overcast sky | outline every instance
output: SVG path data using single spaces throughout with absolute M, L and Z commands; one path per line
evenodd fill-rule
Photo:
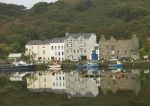
M 7 3 L 15 4 L 19 5 L 23 5 L 28 8 L 32 7 L 35 3 L 42 2 L 42 1 L 45 2 L 53 2 L 58 0 L 0 0 L 0 2 Z

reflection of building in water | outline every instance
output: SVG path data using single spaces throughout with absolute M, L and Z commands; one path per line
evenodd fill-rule
M 98 88 L 98 84 L 96 83 L 98 83 L 96 79 L 88 77 L 80 77 L 78 73 L 79 72 L 77 72 L 73 71 L 75 72 L 66 73 L 66 91 L 69 96 L 78 97 L 94 97 L 98 96 L 99 91 Z
M 33 74 L 30 74 L 27 78 L 27 88 L 32 91 L 37 92 L 47 91 L 48 92 L 53 91 L 63 93 L 65 91 L 66 87 L 65 77 L 65 73 L 61 71 L 59 72 L 44 71 L 40 71 Z
M 135 94 L 139 94 L 138 93 L 141 87 L 140 76 L 140 71 L 138 70 L 132 70 L 132 72 L 128 73 L 130 72 L 126 73 L 120 72 L 113 73 L 109 71 L 104 71 L 103 75 L 102 73 L 101 84 L 101 89 L 104 94 L 107 94 L 107 91 L 110 90 L 114 93 L 115 93 L 119 90 L 132 90 Z
M 10 81 L 23 81 L 23 77 L 29 72 L 21 72 L 23 73 L 15 72 L 17 73 L 13 73 L 10 77 L 10 79 L 9 77 Z

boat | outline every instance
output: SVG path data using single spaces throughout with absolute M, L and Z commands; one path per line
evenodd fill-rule
M 96 62 L 90 61 L 92 62 L 88 62 L 84 64 L 77 64 L 76 67 L 80 69 L 86 69 L 95 68 L 99 67 L 99 64 Z
M 119 61 L 116 59 L 111 59 L 110 61 L 109 59 L 108 67 L 117 67 L 122 68 L 123 66 L 123 64 Z
M 13 72 L 11 71 L 16 72 L 25 72 L 32 71 L 36 71 L 36 65 L 31 63 L 30 64 L 22 61 L 16 62 L 16 61 L 11 64 L 7 64 L 0 66 L 0 71 L 5 71 L 6 72 L 8 71 Z
M 60 61 L 55 59 L 55 60 L 52 61 L 52 64 L 48 65 L 49 69 L 58 69 L 56 68 L 60 69 L 61 67 Z
M 59 64 L 55 65 L 49 65 L 49 68 L 61 68 L 61 65 L 57 65 Z

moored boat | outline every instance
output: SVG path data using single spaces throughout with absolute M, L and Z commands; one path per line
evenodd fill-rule
M 49 65 L 49 68 L 61 68 L 61 65 Z
M 123 67 L 123 64 L 119 61 L 116 59 L 111 59 L 113 60 L 109 60 L 108 67 L 119 67 L 119 68 Z

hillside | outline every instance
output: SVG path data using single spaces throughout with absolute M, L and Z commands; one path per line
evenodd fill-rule
M 50 38 L 57 36 L 64 36 L 66 32 L 73 33 L 89 32 L 93 32 L 97 34 L 98 38 L 103 34 L 108 37 L 108 36 L 112 35 L 120 39 L 129 38 L 133 33 L 137 34 L 139 38 L 142 38 L 141 41 L 146 37 L 150 36 L 150 7 L 149 9 L 150 1 L 148 0 L 92 0 L 60 0 L 54 3 L 45 3 L 45 2 L 34 5 L 34 7 L 28 10 L 22 6 L 3 4 L 5 3 L 0 3 L 0 58 L 4 57 L 4 55 L 10 52 L 16 52 L 23 51 L 24 45 L 28 40 L 35 39 L 42 39 L 43 37 Z M 144 43 L 141 44 L 145 45 Z

